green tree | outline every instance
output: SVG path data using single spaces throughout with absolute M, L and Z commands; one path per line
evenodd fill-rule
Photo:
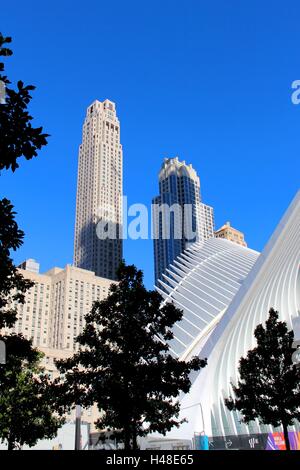
M 64 419 L 53 413 L 56 389 L 39 365 L 42 355 L 38 350 L 32 347 L 32 342 L 22 336 L 9 332 L 17 320 L 17 305 L 24 304 L 26 291 L 33 286 L 33 282 L 24 278 L 16 268 L 10 256 L 10 250 L 16 250 L 23 242 L 24 233 L 19 229 L 15 220 L 15 213 L 11 204 L 7 199 L 2 199 L 0 204 L 0 340 L 5 342 L 7 363 L 0 366 L 0 441 L 7 440 L 9 451 L 26 443 L 30 446 L 34 445 L 38 439 L 45 437 L 53 438 L 57 430 L 63 423 Z
M 169 346 L 167 342 L 173 338 L 172 326 L 182 318 L 182 312 L 171 303 L 163 304 L 161 295 L 155 291 L 148 291 L 143 285 L 143 273 L 134 266 L 126 266 L 123 262 L 118 269 L 118 283 L 110 286 L 108 297 L 104 300 L 95 302 L 90 313 L 85 316 L 86 323 L 83 332 L 77 339 L 80 349 L 72 358 L 56 362 L 58 367 L 66 376 L 60 395 L 66 405 L 78 403 L 85 407 L 96 403 L 101 414 L 96 424 L 99 430 L 110 430 L 119 441 L 124 443 L 125 449 L 137 449 L 137 436 L 143 436 L 155 431 L 164 434 L 174 426 L 179 426 L 178 416 L 180 408 L 177 398 L 181 391 L 187 393 L 191 385 L 189 377 L 190 370 L 197 370 L 206 365 L 206 361 L 195 357 L 188 362 L 181 361 L 169 354 Z
M 248 352 L 246 358 L 241 358 L 239 364 L 239 372 L 240 378 L 237 386 L 233 385 L 234 397 L 230 397 L 225 402 L 229 410 L 237 410 L 241 413 L 243 422 L 248 423 L 256 418 L 263 424 L 271 425 L 275 427 L 282 425 L 286 444 L 286 449 L 291 450 L 288 435 L 288 426 L 294 424 L 295 420 L 299 420 L 300 416 L 300 370 L 292 362 L 292 355 L 295 350 L 292 345 L 294 338 L 293 331 L 289 331 L 285 322 L 278 321 L 278 312 L 271 308 L 265 327 L 261 324 L 256 327 L 254 334 L 258 345 Z
M 57 430 L 66 420 L 58 414 L 54 415 L 53 410 L 56 402 L 54 385 L 40 364 L 43 354 L 33 347 L 31 341 L 27 341 L 21 335 L 12 334 L 2 337 L 6 343 L 7 353 L 7 364 L 0 367 L 0 440 L 8 442 L 8 450 L 13 450 L 25 444 L 33 447 L 39 439 L 55 437 Z
M 5 103 L 0 105 L 0 171 L 5 168 L 13 171 L 20 166 L 17 161 L 22 156 L 29 160 L 37 155 L 37 150 L 42 148 L 47 142 L 46 138 L 48 134 L 42 133 L 42 127 L 34 128 L 31 123 L 33 118 L 29 113 L 27 108 L 32 98 L 30 92 L 36 88 L 31 85 L 24 86 L 23 81 L 18 81 L 16 91 L 9 86 L 11 82 L 4 73 L 4 63 L 0 61 L 0 81 L 5 84 Z M 12 50 L 4 45 L 11 43 L 11 37 L 4 37 L 0 32 L 0 56 L 7 57 L 12 55 Z

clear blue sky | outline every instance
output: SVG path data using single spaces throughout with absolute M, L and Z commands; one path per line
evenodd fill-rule
M 29 0 L 3 4 L 1 8 L 1 26 L 3 34 L 12 36 L 14 56 L 6 61 L 6 71 L 12 80 L 20 79 L 37 87 L 31 107 L 37 125 L 42 125 L 51 136 L 48 145 L 35 160 L 23 162 L 14 175 L 3 171 L 0 177 L 0 197 L 6 196 L 12 200 L 18 213 L 17 219 L 26 234 L 25 244 L 14 256 L 17 262 L 29 257 L 39 259 L 42 272 L 55 265 L 62 266 L 72 261 L 78 145 L 86 107 L 95 99 L 110 99 L 116 102 L 121 125 L 121 139 L 124 151 L 124 191 L 130 202 L 149 203 L 158 190 L 157 175 L 163 158 L 177 155 L 193 165 L 200 175 L 204 202 L 214 206 L 217 228 L 227 220 L 244 232 L 250 247 L 261 250 L 299 187 L 300 151 L 300 107 L 291 103 L 291 82 L 300 78 L 300 5 L 298 1 L 185 0 L 115 1 L 89 0 L 82 2 L 56 0 L 46 3 Z M 147 286 L 152 288 L 153 274 L 153 249 L 150 241 L 125 241 L 124 251 L 126 262 L 135 263 L 144 270 Z

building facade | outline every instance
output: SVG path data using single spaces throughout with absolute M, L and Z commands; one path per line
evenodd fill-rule
M 122 146 L 120 142 L 120 123 L 117 116 L 115 103 L 108 100 L 101 102 L 96 100 L 88 107 L 82 133 L 82 142 L 79 148 L 75 229 L 74 250 L 74 266 L 95 272 L 96 276 L 111 279 L 116 279 L 116 271 L 122 259 L 122 193 L 123 157 Z
M 90 311 L 94 301 L 105 299 L 112 281 L 97 276 L 92 272 L 69 265 L 63 269 L 55 267 L 43 274 L 30 270 L 18 269 L 25 278 L 32 280 L 35 284 L 25 294 L 25 304 L 14 303 L 18 313 L 17 321 L 14 327 L 15 333 L 21 333 L 28 339 L 32 339 L 34 346 L 66 351 L 71 353 L 77 349 L 75 338 L 82 332 L 84 325 L 84 317 Z M 23 266 L 28 266 L 28 262 L 23 262 Z
M 12 306 L 17 310 L 17 320 L 13 328 L 5 331 L 23 334 L 26 339 L 32 339 L 33 346 L 38 348 L 44 355 L 42 365 L 53 380 L 59 375 L 55 364 L 56 360 L 69 358 L 79 349 L 75 339 L 83 330 L 85 323 L 84 317 L 91 309 L 94 301 L 105 299 L 109 292 L 109 288 L 113 281 L 96 276 L 94 272 L 68 265 L 63 269 L 55 267 L 43 274 L 39 273 L 39 263 L 30 258 L 19 265 L 19 272 L 26 278 L 35 283 L 25 294 L 25 304 L 14 302 Z M 82 408 L 82 421 L 89 423 L 91 432 L 95 431 L 95 422 L 99 415 L 99 411 L 96 404 L 86 409 Z M 67 422 L 74 422 L 74 410 L 66 415 Z
M 231 226 L 230 222 L 226 222 L 221 228 L 216 231 L 215 232 L 215 237 L 217 238 L 221 238 L 226 239 L 243 246 L 247 247 L 247 244 L 245 240 L 244 233 L 236 229 Z
M 214 217 L 214 211 L 213 207 L 210 206 L 201 202 L 200 204 L 199 211 L 200 215 L 199 234 L 199 240 L 202 241 L 209 239 L 214 237 L 215 222 Z
M 39 273 L 40 264 L 33 259 L 27 259 L 17 267 L 23 270 L 30 271 L 35 273 Z
M 155 283 L 161 278 L 166 269 L 172 262 L 179 255 L 191 244 L 197 241 L 204 240 L 214 236 L 214 221 L 213 208 L 202 203 L 200 191 L 200 180 L 192 165 L 187 165 L 184 161 L 180 162 L 177 156 L 176 158 L 164 159 L 159 175 L 159 195 L 153 199 L 152 204 L 153 237 L 154 241 L 154 255 Z

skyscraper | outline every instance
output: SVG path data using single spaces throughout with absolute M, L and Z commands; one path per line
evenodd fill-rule
M 122 173 L 122 146 L 120 142 L 120 124 L 117 116 L 115 103 L 107 99 L 102 102 L 96 100 L 87 108 L 87 112 L 83 127 L 82 142 L 79 149 L 76 210 L 74 250 L 74 266 L 93 271 L 98 276 L 110 279 L 116 279 L 116 270 L 122 258 Z
M 213 208 L 202 203 L 200 191 L 200 180 L 196 172 L 192 166 L 180 161 L 176 158 L 164 159 L 159 175 L 159 195 L 153 199 L 153 225 L 155 277 L 155 284 L 160 279 L 165 270 L 173 261 L 180 254 L 193 242 L 204 240 L 214 236 L 214 223 Z

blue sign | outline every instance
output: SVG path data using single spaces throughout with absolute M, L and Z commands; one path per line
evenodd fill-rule
M 203 435 L 196 435 L 195 438 L 195 449 L 198 450 L 209 450 L 209 440 L 207 435 L 201 434 Z

